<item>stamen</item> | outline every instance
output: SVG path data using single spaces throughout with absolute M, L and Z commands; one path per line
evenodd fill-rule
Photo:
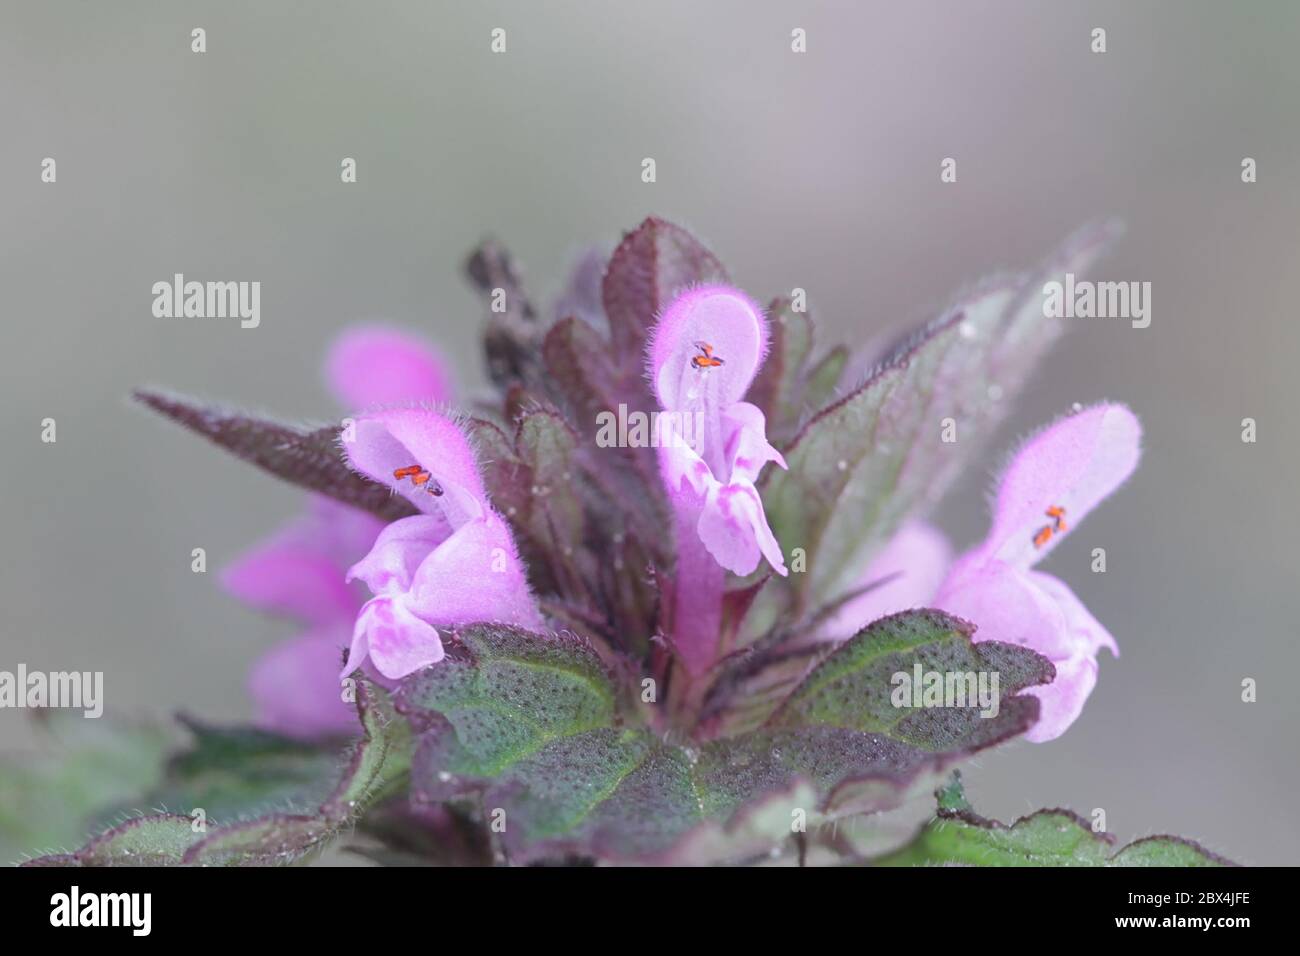
M 1035 547 L 1041 548 L 1049 541 L 1054 533 L 1063 533 L 1068 530 L 1068 526 L 1064 519 L 1067 510 L 1060 506 L 1054 505 L 1048 507 L 1045 512 L 1045 516 L 1054 519 L 1053 525 L 1045 526 L 1038 530 L 1034 536 L 1033 541 Z
M 418 487 L 424 487 L 427 492 L 436 497 L 444 495 L 444 490 L 436 480 L 432 480 L 432 474 L 418 465 L 411 465 L 396 469 L 393 473 L 395 479 L 399 481 L 409 477 L 414 485 Z
M 713 355 L 713 347 L 710 343 L 702 342 L 695 342 L 695 347 L 700 350 L 701 354 L 692 357 L 691 362 L 692 368 L 701 369 L 719 367 L 725 364 L 724 360 Z

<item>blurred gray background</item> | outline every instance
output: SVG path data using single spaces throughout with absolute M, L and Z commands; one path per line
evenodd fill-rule
M 219 591 L 214 571 L 301 506 L 301 495 L 128 404 L 134 384 L 160 384 L 297 417 L 335 415 L 318 371 L 326 342 L 349 321 L 377 316 L 427 331 L 456 359 L 464 393 L 484 387 L 476 340 L 481 310 L 459 274 L 465 252 L 488 234 L 509 244 L 539 299 L 553 295 L 571 259 L 589 242 L 611 243 L 649 212 L 680 221 L 706 239 L 757 298 L 805 286 L 827 342 L 863 343 L 929 317 L 957 287 L 995 269 L 1031 265 L 1083 221 L 1119 215 L 1129 230 L 1098 277 L 1153 282 L 1153 325 L 1082 319 L 1028 392 L 996 446 L 937 516 L 961 547 L 984 534 L 989 471 L 1014 438 L 1079 401 L 1126 400 L 1145 421 L 1147 451 L 1140 471 L 1044 567 L 1067 580 L 1121 642 L 1082 718 L 1063 739 L 988 755 L 966 773 L 976 807 L 1006 820 L 1037 806 L 1102 807 L 1119 838 L 1175 831 L 1246 863 L 1298 863 L 1300 595 L 1295 568 L 1297 435 L 1295 284 L 1300 264 L 1300 7 L 1293 3 L 775 2 L 252 3 L 4 3 L 0 25 L 0 279 L 3 283 L 0 668 L 105 670 L 109 716 L 189 710 L 215 719 L 247 716 L 243 679 L 257 652 L 293 629 L 247 611 Z M 173 275 L 262 281 L 262 325 L 152 317 L 150 285 Z M 0 710 L 0 747 L 31 745 L 25 713 Z M 341 157 L 359 160 L 359 184 L 339 183 Z M 958 183 L 939 184 L 939 161 L 957 158 Z M 1241 678 L 1259 680 L 1259 703 L 1240 703 Z M 191 548 L 207 548 L 210 573 L 190 572 Z M 1109 573 L 1089 573 L 1094 546 L 1108 549 Z M 58 444 L 39 442 L 42 418 L 58 419 Z M 1243 156 L 1258 160 L 1259 183 L 1240 183 Z M 507 29 L 508 53 L 489 53 L 489 31 Z M 1257 418 L 1259 443 L 1241 443 L 1240 420 Z M 1089 52 L 1094 26 L 1108 29 L 1108 53 Z M 57 159 L 58 184 L 39 182 L 43 157 Z M 807 29 L 808 53 L 790 52 L 791 28 Z M 189 52 L 194 26 L 207 29 L 208 53 Z M 644 156 L 658 160 L 658 183 L 639 181 Z

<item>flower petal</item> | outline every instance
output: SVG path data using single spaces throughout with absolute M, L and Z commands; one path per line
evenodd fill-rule
M 409 611 L 402 597 L 380 596 L 366 603 L 357 618 L 348 659 L 340 676 L 350 675 L 368 660 L 383 677 L 398 679 L 441 660 L 445 654 L 438 630 Z
M 1030 571 L 1029 578 L 1056 602 L 1062 612 L 1075 644 L 1075 652 L 1085 654 L 1094 658 L 1102 646 L 1109 649 L 1114 656 L 1119 657 L 1119 648 L 1114 638 L 1086 607 L 1067 584 L 1054 576 L 1042 572 Z
M 712 285 L 691 289 L 673 300 L 656 323 L 648 350 L 648 375 L 663 409 L 672 410 L 703 408 L 717 412 L 743 399 L 767 349 L 769 332 L 761 308 L 740 290 L 727 286 Z
M 333 393 L 345 408 L 356 409 L 414 401 L 447 402 L 453 397 L 447 363 L 435 348 L 420 337 L 390 326 L 367 324 L 345 330 L 333 343 L 325 363 L 326 379 Z
M 925 522 L 913 521 L 900 528 L 886 546 L 869 564 L 856 583 L 856 588 L 883 581 L 879 586 L 844 603 L 820 628 L 819 634 L 826 639 L 846 639 L 879 618 L 913 608 L 929 606 L 945 578 L 953 558 L 951 545 L 941 531 Z
M 1023 569 L 999 561 L 986 559 L 977 553 L 962 558 L 953 567 L 934 599 L 934 606 L 971 622 L 978 627 L 972 640 L 979 642 L 992 640 L 1027 647 L 1053 660 L 1066 658 L 1075 651 L 1075 645 L 1063 611 L 1054 598 L 1039 587 Z
M 312 739 L 328 735 L 356 733 L 359 728 L 355 705 L 344 701 L 337 668 L 348 631 L 336 628 L 324 628 L 278 644 L 263 655 L 255 665 L 249 677 L 249 690 L 257 711 L 256 724 L 263 729 L 301 739 Z
M 444 541 L 451 533 L 450 526 L 442 516 L 418 515 L 397 520 L 386 527 L 380 534 L 368 554 L 348 570 L 347 580 L 361 579 L 376 594 L 409 589 L 420 565 L 430 552 Z
M 760 499 L 754 486 L 746 482 L 737 482 L 724 486 L 714 483 L 709 486 L 697 527 L 699 537 L 709 552 L 722 567 L 742 576 L 752 573 L 757 567 L 761 557 L 765 557 L 776 571 L 783 576 L 788 574 L 780 547 L 767 523 Z
M 351 440 L 344 440 L 344 449 L 351 464 L 360 472 L 401 494 L 426 514 L 445 514 L 454 527 L 483 513 L 486 495 L 472 446 L 457 421 L 427 407 L 413 406 L 387 409 L 356 416 Z M 410 477 L 396 478 L 395 472 L 416 465 L 431 473 L 431 478 L 423 484 L 416 485 Z
M 670 496 L 686 495 L 704 497 L 711 482 L 716 482 L 707 464 L 679 431 L 665 425 L 658 450 L 658 457 L 662 478 Z
M 723 411 L 723 424 L 726 432 L 725 445 L 731 482 L 741 478 L 755 483 L 763 467 L 769 462 L 774 462 L 783 469 L 789 469 L 781 453 L 767 441 L 765 433 L 766 418 L 758 407 L 746 402 L 736 402 Z
M 344 581 L 343 570 L 371 547 L 384 524 L 372 516 L 320 496 L 312 496 L 308 512 L 286 525 L 226 567 L 221 574 L 221 581 L 226 590 L 242 602 L 263 611 L 313 623 L 352 618 L 360 604 L 359 595 Z
M 1040 699 L 1040 715 L 1038 721 L 1025 734 L 1025 739 L 1038 743 L 1049 741 L 1063 734 L 1081 714 L 1087 699 L 1097 682 L 1098 667 L 1096 661 L 1088 656 L 1076 656 L 1053 662 L 1057 675 L 1049 685 L 1024 688 L 1024 692 Z
M 993 525 L 983 550 L 997 559 L 1026 569 L 1039 561 L 1061 541 L 1062 533 L 1040 534 L 1043 528 L 1055 527 L 1056 521 L 1047 510 L 1061 507 L 1066 528 L 1073 527 L 1132 474 L 1140 456 L 1141 427 L 1136 417 L 1123 405 L 1103 404 L 1073 414 L 1047 427 L 1024 444 L 1007 469 L 1000 484 Z
M 537 629 L 542 623 L 508 528 L 499 516 L 489 513 L 484 519 L 465 524 L 430 553 L 421 564 L 412 583 L 408 601 L 412 612 L 434 625 L 449 626 L 477 622 L 493 622 Z

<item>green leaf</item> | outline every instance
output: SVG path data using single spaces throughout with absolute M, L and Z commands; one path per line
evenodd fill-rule
M 363 680 L 356 683 L 357 705 L 363 732 L 361 740 L 352 746 L 339 783 L 321 807 L 321 814 L 336 822 L 347 821 L 406 783 L 409 775 L 413 741 L 409 724 L 398 714 L 390 694 L 382 688 Z
M 253 728 L 209 726 L 185 717 L 181 718 L 194 737 L 191 747 L 169 759 L 163 781 L 146 795 L 140 804 L 182 814 L 201 808 L 209 820 L 222 825 L 284 808 L 317 806 L 334 788 L 338 773 L 338 757 L 336 748 L 324 749 Z
M 746 396 L 748 401 L 758 406 L 766 416 L 768 438 L 774 442 L 785 443 L 794 435 L 803 417 L 818 409 L 834 393 L 849 356 L 849 351 L 841 346 L 831 350 L 815 363 L 811 361 L 814 343 L 814 324 L 808 312 L 795 312 L 789 299 L 781 298 L 773 301 L 768 309 L 771 342 L 768 353 Z
M 1136 840 L 1116 852 L 1111 834 L 1094 832 L 1086 820 L 1069 810 L 1042 809 L 1007 825 L 975 815 L 963 796 L 957 775 L 939 794 L 939 808 L 934 819 L 924 825 L 907 845 L 871 862 L 880 866 L 951 865 L 990 866 L 1071 866 L 1075 867 L 1154 866 L 1201 867 L 1234 865 L 1229 861 L 1182 837 L 1157 836 Z
M 1037 700 L 1031 696 L 1014 696 L 1024 687 L 1049 683 L 1056 674 L 1050 662 L 1026 648 L 997 642 L 971 643 L 974 628 L 966 622 L 936 610 L 916 610 L 879 619 L 842 644 L 804 679 L 768 722 L 768 727 L 837 727 L 864 733 L 881 734 L 931 753 L 959 749 L 990 738 L 1003 739 L 1009 730 L 1037 717 Z M 978 704 L 964 707 L 897 707 L 891 699 L 896 690 L 894 675 L 901 673 L 912 679 L 918 667 L 922 673 L 985 675 L 990 689 L 996 677 L 997 716 L 983 717 Z
M 477 625 L 449 635 L 447 657 L 435 668 L 428 668 L 408 678 L 398 693 L 397 707 L 421 733 L 413 761 L 413 795 L 417 803 L 436 803 L 475 787 L 558 738 L 614 724 L 617 694 L 607 669 L 586 641 L 565 635 L 545 639 L 514 628 Z
M 417 513 L 414 507 L 385 487 L 349 469 L 339 445 L 340 427 L 333 425 L 314 428 L 303 428 L 200 402 L 183 396 L 142 389 L 133 393 L 136 399 L 158 412 L 232 453 L 237 457 L 296 485 L 324 494 L 390 521 Z
M 155 786 L 162 776 L 166 754 L 175 746 L 177 735 L 169 728 L 150 723 L 118 724 L 105 719 L 87 720 L 79 713 L 64 711 L 39 712 L 44 741 L 38 753 L 0 756 L 0 862 L 9 862 L 22 855 L 79 844 L 89 829 L 115 807 L 145 790 Z
M 186 849 L 196 838 L 191 817 L 163 814 L 127 820 L 90 841 L 74 858 L 78 866 L 100 867 L 107 866 L 153 866 L 174 865 L 180 862 Z
M 320 850 L 337 831 L 328 821 L 316 816 L 276 814 L 219 828 L 187 848 L 180 862 L 186 865 L 221 866 L 255 866 L 286 865 L 300 862 Z
M 829 351 L 807 371 L 804 387 L 803 406 L 811 411 L 822 408 L 832 397 L 839 384 L 851 354 L 845 346 L 837 345 Z
M 218 731 L 203 727 L 196 747 L 172 762 L 170 779 L 163 788 L 189 815 L 155 814 L 127 820 L 95 838 L 77 852 L 37 858 L 30 865 L 104 866 L 127 865 L 263 865 L 292 863 L 305 859 L 342 831 L 353 826 L 367 808 L 403 786 L 409 769 L 410 729 L 406 721 L 398 719 L 385 692 L 363 681 L 357 683 L 358 708 L 365 733 L 348 747 L 341 770 L 336 756 L 329 755 L 330 776 L 318 775 L 323 757 L 309 755 L 303 747 L 256 732 Z M 316 802 L 300 813 L 264 812 L 268 802 L 306 803 L 310 796 Z M 223 809 L 228 817 L 247 813 L 238 820 L 220 821 L 212 807 Z
M 1065 329 L 1062 320 L 1043 317 L 1042 283 L 1066 272 L 1082 274 L 1114 234 L 1110 228 L 1087 230 L 1070 241 L 1039 274 L 987 282 L 892 353 L 867 382 L 808 421 L 785 453 L 790 470 L 769 469 L 763 490 L 765 509 L 778 539 L 786 550 L 803 547 L 808 555 L 808 572 L 791 577 L 801 608 L 829 597 L 863 566 L 906 518 L 932 507 L 1000 421 L 1039 360 Z M 950 417 L 955 423 L 957 441 L 943 441 L 943 421 Z
M 407 679 L 398 695 L 398 710 L 409 717 L 419 737 L 412 770 L 412 799 L 417 807 L 477 793 L 484 817 L 503 819 L 502 848 L 516 862 L 569 855 L 642 862 L 713 862 L 764 854 L 789 836 L 796 812 L 811 822 L 894 806 L 917 786 L 968 754 L 1025 731 L 1037 716 L 1036 699 L 1012 695 L 1026 683 L 1051 678 L 1051 665 L 1027 650 L 989 643 L 971 647 L 966 625 L 937 612 L 907 612 L 868 629 L 814 672 L 766 727 L 754 733 L 691 745 L 670 742 L 631 721 L 632 705 L 618 706 L 618 694 L 602 662 L 583 641 L 570 637 L 548 638 L 511 628 L 477 625 L 450 636 L 445 662 Z M 879 681 L 887 702 L 892 669 L 909 669 L 914 661 L 974 669 L 1000 667 L 1005 678 L 999 716 L 986 719 L 959 709 L 884 715 L 874 708 Z M 864 694 L 864 712 L 855 713 L 847 694 Z

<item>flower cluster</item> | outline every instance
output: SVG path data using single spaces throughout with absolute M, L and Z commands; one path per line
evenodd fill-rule
M 300 619 L 309 630 L 268 653 L 254 668 L 250 683 L 263 726 L 299 736 L 346 731 L 351 721 L 338 682 L 361 668 L 383 682 L 399 679 L 444 658 L 440 629 L 482 621 L 545 629 L 510 527 L 492 505 L 464 421 L 436 409 L 450 398 L 445 369 L 432 348 L 391 329 L 364 328 L 343 335 L 327 362 L 328 378 L 343 403 L 366 410 L 354 413 L 342 448 L 352 468 L 407 500 L 418 513 L 384 525 L 369 515 L 316 495 L 308 513 L 226 570 L 225 583 L 232 593 L 254 607 Z M 912 607 L 936 607 L 976 623 L 976 641 L 993 640 L 1026 646 L 1049 658 L 1057 672 L 1050 685 L 1028 690 L 1042 700 L 1041 716 L 1027 738 L 1044 742 L 1062 734 L 1078 716 L 1097 679 L 1097 650 L 1118 651 L 1116 642 L 1063 581 L 1034 568 L 1078 523 L 1133 472 L 1139 456 L 1140 426 L 1131 412 L 1119 405 L 1100 405 L 1072 413 L 1024 443 L 1001 478 L 992 527 L 985 541 L 954 561 L 942 533 L 916 520 L 903 526 L 861 576 L 865 593 L 842 604 L 820 627 L 822 639 L 843 640 L 879 618 Z M 667 422 L 697 421 L 698 428 L 658 444 L 657 460 L 676 535 L 671 644 L 690 675 L 701 676 L 717 663 L 727 575 L 750 576 L 764 559 L 779 576 L 788 573 L 781 547 L 769 525 L 757 483 L 766 464 L 788 467 L 780 452 L 767 440 L 765 414 L 745 398 L 769 349 L 769 326 L 761 308 L 737 288 L 706 284 L 674 298 L 654 325 L 646 351 L 649 383 Z M 372 596 L 363 603 L 351 585 L 363 581 Z
M 734 862 L 782 856 L 862 861 L 829 823 L 888 811 L 959 762 L 1010 740 L 1053 741 L 1078 721 L 1099 678 L 1099 652 L 1119 643 L 1076 594 L 1068 550 L 1049 572 L 1042 565 L 1137 468 L 1143 428 L 1123 404 L 1081 405 L 1022 441 L 1000 473 L 985 538 L 960 552 L 926 515 L 983 447 L 1064 327 L 1042 311 L 1044 282 L 1085 272 L 1114 231 L 1085 229 L 1034 271 L 975 284 L 941 314 L 868 364 L 858 384 L 843 381 L 854 357 L 845 346 L 821 347 L 802 297 L 760 303 L 729 281 L 720 260 L 681 227 L 650 217 L 606 255 L 587 255 L 551 309 L 530 302 L 510 256 L 486 241 L 465 265 L 489 306 L 482 344 L 492 391 L 455 395 L 448 365 L 429 342 L 389 326 L 349 329 L 330 347 L 324 375 L 342 416 L 329 424 L 295 425 L 154 390 L 136 392 L 145 405 L 309 493 L 303 513 L 224 570 L 224 586 L 249 607 L 298 622 L 298 634 L 269 648 L 248 680 L 260 734 L 192 726 L 195 743 L 146 802 L 209 807 L 206 766 L 238 781 L 221 813 L 240 821 L 189 841 L 189 820 L 165 814 L 130 822 L 160 834 L 168 862 L 300 860 L 343 830 L 433 862 Z M 1118 852 L 1087 839 L 1049 857 L 1073 865 L 1118 860 L 1176 865 L 1222 861 L 1185 840 L 1145 839 Z M 882 861 L 962 862 L 962 853 L 926 830 Z M 1020 860 L 1034 849 L 978 849 L 993 832 L 973 826 L 971 858 Z M 99 860 L 113 844 L 98 839 L 66 860 Z M 949 779 L 940 808 L 962 805 L 959 782 Z M 791 841 L 790 819 L 806 821 L 805 837 Z

